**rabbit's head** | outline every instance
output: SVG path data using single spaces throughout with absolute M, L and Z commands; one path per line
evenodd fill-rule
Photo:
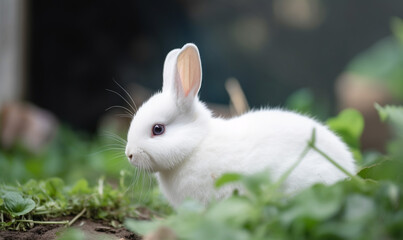
M 200 59 L 198 50 L 196 46 L 192 44 L 187 44 L 181 49 L 175 49 L 170 52 L 165 59 L 163 75 L 163 87 L 162 92 L 157 93 L 141 106 L 132 120 L 129 130 L 127 139 L 126 154 L 131 164 L 136 166 L 153 172 L 158 171 L 163 171 L 175 168 L 185 160 L 199 144 L 207 132 L 208 119 L 212 116 L 206 108 L 198 99 L 197 95 L 201 85 L 202 76 Z

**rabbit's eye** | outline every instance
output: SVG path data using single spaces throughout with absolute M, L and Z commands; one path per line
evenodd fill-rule
M 165 131 L 165 126 L 162 124 L 155 124 L 152 128 L 152 132 L 154 136 L 163 134 Z

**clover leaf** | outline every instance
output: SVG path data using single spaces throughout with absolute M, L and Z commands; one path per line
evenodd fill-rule
M 4 202 L 4 208 L 13 216 L 19 216 L 24 215 L 32 211 L 35 207 L 35 203 L 32 199 L 28 198 L 23 198 L 22 195 L 16 192 L 6 192 L 2 197 L 2 198 Z

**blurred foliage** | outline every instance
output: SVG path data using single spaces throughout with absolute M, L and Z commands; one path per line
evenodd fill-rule
M 393 18 L 391 22 L 391 27 L 393 32 L 393 36 L 388 37 L 378 42 L 374 45 L 354 58 L 349 64 L 346 71 L 364 77 L 363 80 L 380 84 L 385 85 L 394 98 L 401 100 L 403 100 L 403 25 L 403 21 L 398 18 Z
M 399 207 L 402 203 L 402 189 L 392 182 L 381 182 L 374 184 L 367 182 L 363 186 L 350 181 L 336 183 L 330 187 L 318 184 L 302 192 L 293 198 L 277 200 L 268 199 L 262 194 L 239 196 L 235 195 L 220 202 L 214 203 L 205 209 L 194 202 L 186 202 L 177 210 L 177 214 L 160 221 L 146 222 L 127 220 L 126 226 L 133 231 L 145 235 L 153 231 L 157 231 L 163 226 L 168 226 L 182 239 L 386 239 L 399 239 L 403 236 L 402 229 L 403 224 L 402 211 Z M 267 174 L 264 178 L 260 179 L 258 187 L 263 189 L 267 183 Z M 248 182 L 247 177 L 242 183 Z
M 345 109 L 335 117 L 328 119 L 326 122 L 330 129 L 337 133 L 342 139 L 349 147 L 358 163 L 361 164 L 362 157 L 360 149 L 360 138 L 362 134 L 364 127 L 364 120 L 361 114 L 357 110 L 351 109 Z
M 114 178 L 118 178 L 121 169 L 133 169 L 124 156 L 124 145 L 117 140 L 117 136 L 107 134 L 103 137 L 90 137 L 86 135 L 78 133 L 64 126 L 60 128 L 56 137 L 45 150 L 38 154 L 34 154 L 27 151 L 21 146 L 17 146 L 9 150 L 0 150 L 0 169 L 8 169 L 0 174 L 0 182 L 10 183 L 23 182 L 33 178 L 37 179 L 46 178 L 57 176 L 68 182 L 73 182 L 84 176 L 93 183 L 102 175 Z
M 161 219 L 150 222 L 143 222 L 135 220 L 126 220 L 126 226 L 132 231 L 149 237 L 170 229 L 178 239 L 332 239 L 403 239 L 403 233 L 403 182 L 401 170 L 403 167 L 403 153 L 392 151 L 385 156 L 377 155 L 373 161 L 372 165 L 364 167 L 358 175 L 330 186 L 317 184 L 291 197 L 283 194 L 279 189 L 280 184 L 270 182 L 266 172 L 261 173 L 250 176 L 243 176 L 235 174 L 226 174 L 217 180 L 217 187 L 236 181 L 242 183 L 246 190 L 244 195 L 238 195 L 236 191 L 230 198 L 221 201 L 210 203 L 206 208 L 193 201 L 187 201 L 177 209 L 177 213 L 172 215 L 165 219 Z M 328 121 L 332 128 L 337 129 L 340 136 L 348 141 L 350 147 L 356 147 L 363 127 L 362 116 L 354 110 L 346 110 Z M 401 116 L 403 109 L 399 107 L 378 107 L 381 115 L 390 117 L 392 122 L 392 116 Z M 313 134 L 311 141 L 307 142 L 307 146 L 311 146 L 311 151 L 315 150 L 315 139 Z M 403 121 L 396 121 L 398 127 L 403 127 Z M 400 141 L 402 136 L 396 135 Z
M 291 94 L 287 99 L 285 104 L 286 108 L 300 113 L 308 115 L 313 116 L 322 120 L 326 119 L 329 115 L 329 104 L 325 99 L 321 99 L 315 95 L 311 89 L 307 88 L 301 88 Z
M 388 152 L 398 156 L 403 156 L 403 147 L 402 149 L 403 143 L 403 106 L 391 106 L 389 105 L 382 107 L 377 104 L 375 106 L 377 109 L 380 115 L 382 121 L 388 122 L 391 127 L 392 133 L 394 135 L 394 139 L 391 140 L 387 145 Z

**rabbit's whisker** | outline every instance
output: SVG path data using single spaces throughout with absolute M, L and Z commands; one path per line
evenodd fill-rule
M 127 113 L 127 114 L 131 114 L 129 115 L 134 116 L 134 112 L 133 112 L 129 109 L 125 107 L 117 105 L 113 105 L 115 106 L 108 107 L 105 111 L 108 111 L 112 109 L 117 108 L 125 110 Z
M 127 141 L 121 137 L 116 134 L 109 132 L 105 132 L 101 135 L 103 135 L 112 139 L 119 142 L 120 143 L 124 145 L 128 144 L 127 143 Z
M 133 105 L 128 104 L 131 106 L 132 106 L 132 108 L 134 111 L 135 112 L 137 111 L 137 107 L 134 100 L 133 99 L 126 89 L 121 86 L 118 82 L 114 80 L 114 81 L 125 93 L 129 98 L 131 101 L 131 102 Z
M 125 149 L 123 148 L 113 147 L 115 148 L 110 148 L 102 149 L 98 151 L 91 153 L 90 152 L 91 157 L 93 155 L 98 155 L 98 154 L 110 151 L 121 151 Z
M 106 147 L 116 147 L 121 149 L 125 149 L 125 145 L 120 143 L 116 144 L 111 144 L 105 145 L 104 149 Z
M 133 105 L 119 93 L 116 91 L 109 89 L 105 89 L 108 91 L 113 93 L 117 95 L 128 104 L 133 111 L 133 113 L 136 111 Z
M 116 115 L 117 117 L 126 118 L 132 119 L 133 117 L 133 116 L 127 113 L 128 114 L 118 114 Z

